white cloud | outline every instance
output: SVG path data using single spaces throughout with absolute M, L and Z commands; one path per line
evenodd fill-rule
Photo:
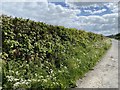
M 113 11 L 111 12 L 117 13 L 118 11 L 118 3 L 109 3 L 105 4 L 105 5 Z
M 83 29 L 87 30 L 88 31 L 92 31 L 96 33 L 100 33 L 99 32 L 104 34 L 105 35 L 114 34 L 118 32 L 118 14 L 116 13 L 112 14 L 109 14 L 101 16 L 80 16 L 78 20 L 79 22 L 79 24 L 81 24 Z
M 67 2 L 119 2 L 119 0 L 64 0 Z
M 102 10 L 93 11 L 92 14 L 101 13 L 102 13 L 106 11 L 106 9 L 102 9 Z
M 20 2 L 18 3 L 3 3 L 3 7 L 2 12 L 9 15 L 20 17 L 29 18 L 35 20 L 44 22 L 49 24 L 58 25 L 62 25 L 66 27 L 70 27 L 79 29 L 83 29 L 88 31 L 92 31 L 96 33 L 101 33 L 105 35 L 112 34 L 116 33 L 118 29 L 117 28 L 117 17 L 118 17 L 117 13 L 106 14 L 102 16 L 97 15 L 85 16 L 78 16 L 76 15 L 81 13 L 81 12 L 78 8 L 80 4 L 84 7 L 86 8 L 92 5 L 96 7 L 101 7 L 99 6 L 104 4 L 100 3 L 101 4 L 94 3 L 94 5 L 91 3 L 90 2 L 87 7 L 87 4 L 83 5 L 82 3 L 74 4 L 70 4 L 73 5 L 71 8 L 66 8 L 59 5 L 56 5 L 52 3 L 42 2 L 36 2 L 32 3 L 28 2 L 24 3 L 26 2 L 20 3 Z M 94 13 L 101 13 L 105 11 L 107 9 L 101 9 L 103 10 L 98 10 L 93 12 L 89 11 L 87 12 Z M 115 10 L 111 7 L 114 5 L 110 6 L 107 3 L 106 6 L 108 5 L 108 9 L 109 7 L 111 10 Z
M 109 8 L 112 12 L 117 13 L 118 11 L 118 2 L 113 2 L 115 3 L 111 2 L 107 3 L 109 2 L 65 2 L 72 8 L 81 8 L 81 7 L 85 9 L 86 8 L 95 7 L 93 8 L 97 7 L 101 7 L 105 6 Z M 91 12 L 91 10 L 86 10 L 86 12 L 93 13 L 100 13 L 105 11 L 107 9 L 102 9 L 102 11 L 100 10 L 95 12 Z
M 70 7 L 71 8 L 82 8 L 80 7 L 85 8 L 96 7 L 100 7 L 104 6 L 105 2 L 66 2 Z
M 102 13 L 106 11 L 106 9 L 101 9 L 103 10 L 94 10 L 96 11 L 88 10 L 84 10 L 84 12 L 91 14 L 98 14 Z
M 70 7 L 72 7 L 77 6 L 74 8 L 84 8 L 84 11 L 89 13 L 90 14 L 100 14 L 106 11 L 108 9 L 104 8 L 106 9 L 96 10 L 93 11 L 89 8 L 92 7 L 106 7 L 110 9 L 113 13 L 109 13 L 102 16 L 97 15 L 85 16 L 79 16 L 76 20 L 78 24 L 79 22 L 79 27 L 77 26 L 75 27 L 81 28 L 88 31 L 92 31 L 96 33 L 101 33 L 105 35 L 114 34 L 116 34 L 118 31 L 118 13 L 117 9 L 118 11 L 117 3 L 99 3 L 101 2 L 97 3 L 87 2 L 88 3 L 82 2 L 83 3 L 79 2 L 80 3 L 73 2 L 69 2 Z
M 0 2 L 47 2 L 47 0 L 0 0 Z

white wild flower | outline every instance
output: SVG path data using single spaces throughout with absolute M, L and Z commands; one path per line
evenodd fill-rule
M 18 87 L 21 83 L 20 82 L 16 82 L 13 86 L 14 87 Z
M 43 79 L 43 82 L 47 82 L 47 79 Z
M 15 78 L 12 76 L 6 76 L 8 79 L 8 81 L 14 81 Z

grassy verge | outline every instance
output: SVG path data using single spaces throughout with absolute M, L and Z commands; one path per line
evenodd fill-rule
M 58 26 L 48 25 L 44 23 L 40 22 L 35 22 L 28 19 L 16 18 L 14 18 L 2 15 L 2 40 L 3 38 L 2 45 L 2 55 L 3 65 L 2 69 L 3 81 L 3 88 L 5 89 L 32 88 L 46 89 L 47 88 L 51 89 L 54 88 L 62 88 L 62 89 L 75 87 L 76 80 L 83 77 L 85 73 L 89 71 L 96 63 L 111 45 L 111 43 L 110 39 L 101 35 L 95 34 L 90 32 L 86 32 L 82 30 L 78 30 L 73 28 L 65 28 L 62 26 Z

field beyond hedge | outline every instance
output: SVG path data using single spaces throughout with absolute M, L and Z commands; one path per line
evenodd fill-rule
M 3 15 L 1 16 L 0 16 L 2 20 L 2 70 L 2 85 L 3 89 L 7 89 L 5 90 L 12 89 L 10 90 L 21 88 L 38 88 L 39 90 L 48 88 L 50 89 L 55 88 L 59 88 L 63 89 L 68 88 L 72 88 L 76 86 L 75 84 L 78 79 L 83 77 L 85 73 L 92 69 L 92 68 L 100 59 L 106 51 L 111 45 L 111 40 L 108 38 L 101 35 L 95 34 L 90 32 L 86 32 L 82 30 L 78 30 L 73 28 L 66 28 L 62 26 L 58 26 L 48 25 L 42 22 L 37 22 L 27 19 L 18 18 L 16 17 L 14 18 Z

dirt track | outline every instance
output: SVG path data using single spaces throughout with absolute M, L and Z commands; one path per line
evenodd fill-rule
M 118 48 L 120 48 L 120 45 L 118 45 L 118 41 L 116 40 L 112 40 L 112 46 L 103 57 L 100 62 L 98 62 L 96 66 L 95 65 L 94 70 L 88 72 L 83 79 L 78 80 L 76 84 L 77 84 L 77 88 L 118 88 Z

